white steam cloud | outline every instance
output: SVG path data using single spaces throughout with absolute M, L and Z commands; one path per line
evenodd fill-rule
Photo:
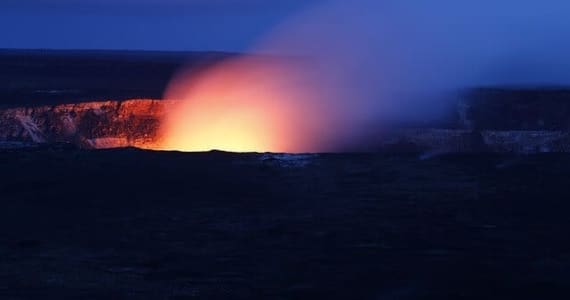
M 343 113 L 349 112 L 360 118 L 424 117 L 441 108 L 442 103 L 433 102 L 441 93 L 469 87 L 495 85 L 570 85 L 570 2 L 562 0 L 481 0 L 476 1 L 456 0 L 339 0 L 325 2 L 287 21 L 255 49 L 264 52 L 303 56 L 312 64 L 313 70 L 319 78 L 329 80 L 329 87 L 335 90 L 329 100 L 342 107 Z
M 219 66 L 197 79 L 184 77 L 175 81 L 170 94 L 189 100 L 169 120 L 167 134 L 175 142 L 172 148 L 180 148 L 180 141 L 186 139 L 190 149 L 201 149 L 200 144 L 225 149 L 242 149 L 264 151 L 334 151 L 346 144 L 373 133 L 384 122 L 403 122 L 436 119 L 446 110 L 447 94 L 470 87 L 494 85 L 570 85 L 570 4 L 562 0 L 484 0 L 472 1 L 450 0 L 338 0 L 321 3 L 283 23 L 251 50 L 255 52 L 292 56 L 294 63 L 273 68 L 247 59 Z M 219 144 L 231 136 L 239 136 L 244 133 L 231 130 L 241 126 L 245 115 L 257 117 L 248 120 L 249 139 L 256 142 L 262 135 L 273 141 L 250 147 L 252 143 L 229 148 Z M 199 114 L 205 121 L 199 124 L 184 121 L 186 114 Z M 213 130 L 211 120 L 220 120 L 231 125 Z M 287 146 L 275 146 L 287 140 L 300 140 Z M 259 121 L 258 115 L 273 117 Z M 272 132 L 260 128 L 280 128 Z M 280 112 L 286 112 L 288 116 L 279 116 Z M 211 110 L 217 104 L 220 110 Z

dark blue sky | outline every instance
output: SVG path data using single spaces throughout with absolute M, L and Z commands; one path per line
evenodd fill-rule
M 260 37 L 288 16 L 320 0 L 280 0 L 276 1 L 264 0 L 0 0 L 0 48 L 97 49 L 191 50 L 244 51 Z

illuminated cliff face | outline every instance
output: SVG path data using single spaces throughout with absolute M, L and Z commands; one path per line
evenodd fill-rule
M 196 74 L 183 74 L 174 79 L 164 98 L 182 100 L 167 112 L 160 132 L 162 149 L 188 151 L 205 151 L 213 149 L 240 152 L 312 152 L 321 149 L 326 129 L 333 125 L 326 121 L 326 109 L 316 106 L 317 99 L 323 96 L 316 93 L 316 82 L 307 76 L 300 66 L 283 62 L 268 62 L 263 59 L 242 58 L 223 63 L 207 71 Z
M 13 108 L 0 110 L 0 142 L 18 142 L 38 144 L 63 142 L 74 144 L 82 148 L 110 148 L 123 147 L 156 148 L 159 140 L 158 129 L 166 107 L 173 105 L 170 101 L 138 99 L 137 100 L 92 102 L 46 106 Z

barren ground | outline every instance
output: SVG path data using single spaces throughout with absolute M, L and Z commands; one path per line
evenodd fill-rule
M 570 156 L 553 154 L 521 157 L 490 155 L 445 156 L 420 161 L 416 155 L 372 154 L 322 155 L 305 159 L 306 166 L 262 159 L 260 154 L 148 152 L 132 149 L 88 151 L 52 147 L 25 151 L 4 151 L 0 153 L 0 297 L 11 299 L 319 299 L 566 299 L 570 294 L 569 190 L 567 185 L 570 168 Z

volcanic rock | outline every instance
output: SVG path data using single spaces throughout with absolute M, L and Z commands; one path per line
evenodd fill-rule
M 63 142 L 72 143 L 84 148 L 110 148 L 131 146 L 145 148 L 149 147 L 156 142 L 160 120 L 163 116 L 165 105 L 172 103 L 171 101 L 140 99 L 138 100 L 91 102 L 84 103 L 20 108 L 11 108 L 0 110 L 0 142 L 11 145 L 16 142 L 32 144 L 37 143 L 52 143 Z

